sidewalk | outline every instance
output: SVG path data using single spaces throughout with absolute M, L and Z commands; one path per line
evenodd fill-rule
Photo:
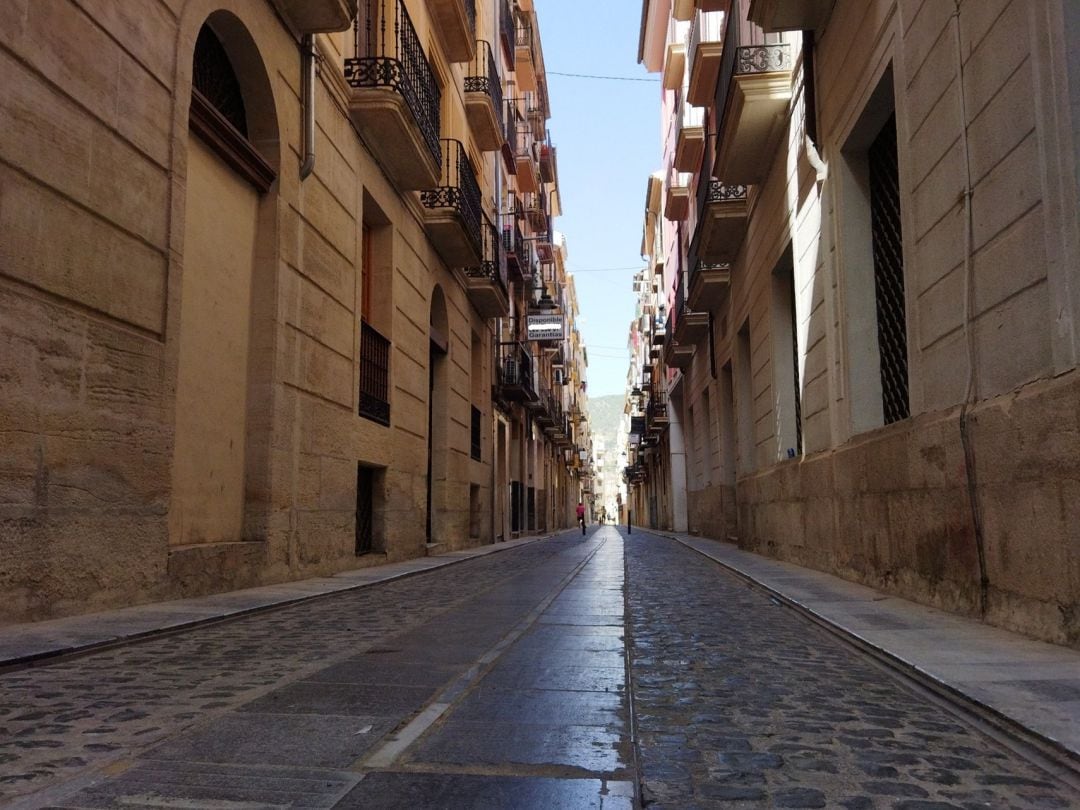
M 188 628 L 371 585 L 395 580 L 517 547 L 554 536 L 547 534 L 346 572 L 334 575 L 165 602 L 155 603 L 59 619 L 0 627 L 0 670 L 41 660 Z
M 905 672 L 935 691 L 974 708 L 984 720 L 1010 736 L 1042 749 L 1054 758 L 1070 762 L 1073 770 L 1080 770 L 1080 651 L 1036 641 L 1021 635 L 896 597 L 818 571 L 748 553 L 729 543 L 682 534 L 636 528 L 640 532 L 672 538 L 769 592 L 778 599 L 871 652 L 890 667 Z

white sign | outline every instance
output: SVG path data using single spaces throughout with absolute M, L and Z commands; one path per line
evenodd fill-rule
M 527 320 L 527 327 L 528 341 L 558 341 L 565 339 L 565 323 L 562 314 L 553 315 L 528 315 Z

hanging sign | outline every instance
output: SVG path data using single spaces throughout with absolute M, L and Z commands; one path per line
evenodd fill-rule
M 561 314 L 548 314 L 544 315 L 527 315 L 527 327 L 528 341 L 559 341 L 565 339 L 565 321 Z

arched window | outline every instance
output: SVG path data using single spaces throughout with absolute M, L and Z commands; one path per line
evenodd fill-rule
M 275 178 L 275 171 L 249 139 L 248 107 L 245 102 L 244 88 L 224 42 L 209 24 L 204 24 L 200 30 L 194 49 L 192 71 L 192 88 L 189 123 L 192 132 L 211 148 L 221 159 L 250 183 L 261 193 L 268 191 Z
M 192 85 L 194 90 L 198 91 L 242 136 L 248 137 L 247 119 L 241 87 L 229 57 L 219 38 L 208 25 L 203 25 L 197 39 L 194 52 Z

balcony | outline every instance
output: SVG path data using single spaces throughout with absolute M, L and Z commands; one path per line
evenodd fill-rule
M 524 404 L 535 403 L 539 401 L 533 370 L 533 358 L 523 343 L 513 342 L 499 345 L 498 383 L 498 395 L 505 400 Z
M 355 26 L 355 56 L 346 60 L 344 68 L 345 79 L 350 86 L 349 111 L 352 121 L 392 181 L 400 190 L 419 190 L 433 187 L 440 179 L 440 90 L 402 0 L 363 0 Z
M 708 263 L 734 263 L 746 233 L 748 221 L 748 195 L 746 186 L 725 184 L 711 179 L 707 184 L 702 184 L 699 190 L 703 194 L 699 204 L 697 231 L 695 237 L 696 255 L 702 261 Z
M 675 90 L 682 88 L 686 65 L 686 44 L 681 42 L 671 42 L 666 46 L 664 64 L 662 75 L 662 82 L 664 89 Z
M 760 184 L 769 172 L 776 145 L 787 125 L 787 112 L 792 94 L 793 53 L 790 45 L 784 43 L 745 46 L 737 48 L 730 90 L 720 126 L 713 174 L 731 183 L 744 184 Z
M 664 348 L 663 361 L 669 367 L 684 370 L 690 366 L 695 353 L 696 347 L 692 344 L 685 345 L 677 342 L 674 338 L 673 333 L 669 332 Z
M 548 134 L 546 140 L 539 144 L 539 169 L 542 182 L 547 183 L 555 183 L 557 178 L 556 148 L 550 142 L 550 135 Z
M 678 21 L 689 21 L 693 16 L 696 9 L 695 0 L 674 0 L 672 8 L 672 17 Z
M 680 172 L 695 172 L 700 169 L 705 147 L 704 108 L 691 106 L 684 98 L 680 104 L 680 109 L 676 124 L 677 128 L 676 143 L 673 164 Z
M 537 92 L 537 70 L 532 26 L 527 14 L 517 14 L 515 21 L 515 75 L 517 87 L 522 90 L 530 92 Z
M 546 200 L 546 196 L 541 193 L 525 193 L 524 198 L 524 211 L 525 219 L 530 229 L 534 234 L 548 232 L 549 220 Z
M 446 55 L 453 62 L 470 62 L 475 54 L 476 0 L 428 0 L 427 4 L 443 44 Z
M 835 0 L 751 0 L 747 18 L 766 32 L 773 32 L 799 30 L 815 30 L 823 26 L 828 17 Z
M 509 0 L 499 0 L 498 5 L 500 37 L 500 42 L 505 60 L 510 71 L 515 70 L 515 59 L 516 39 L 514 19 Z
M 274 0 L 274 4 L 282 15 L 297 32 L 306 34 L 346 31 L 355 18 L 357 11 L 357 0 Z
M 505 135 L 504 108 L 501 80 L 498 74 L 492 47 L 485 41 L 477 41 L 475 57 L 469 64 L 464 80 L 465 111 L 476 145 L 483 151 L 498 151 L 503 144 Z
M 730 288 L 731 275 L 729 264 L 707 264 L 700 262 L 690 271 L 690 280 L 687 295 L 687 303 L 690 308 L 696 311 L 712 311 L 724 300 Z
M 666 392 L 662 391 L 656 391 L 651 396 L 646 409 L 646 418 L 649 432 L 661 433 L 670 425 L 667 408 Z
M 504 253 L 509 279 L 519 284 L 531 278 L 532 272 L 531 261 L 518 218 L 515 213 L 504 219 L 502 239 Z
M 515 121 L 513 137 L 514 171 L 517 181 L 516 185 L 518 191 L 528 193 L 536 193 L 540 190 L 538 162 L 531 128 L 526 120 L 516 119 L 512 115 L 510 120 Z
M 693 310 L 686 299 L 686 285 L 684 280 L 680 280 L 676 293 L 676 297 L 674 309 L 676 313 L 673 334 L 675 341 L 683 346 L 695 344 L 707 334 L 709 329 L 709 316 L 707 312 Z
M 694 106 L 704 107 L 711 103 L 714 98 L 720 73 L 727 16 L 723 11 L 700 12 L 695 18 L 691 26 L 689 55 L 690 65 L 690 74 L 687 100 Z
M 691 196 L 690 191 L 691 174 L 672 170 L 669 175 L 666 187 L 664 214 L 665 218 L 673 222 L 680 222 L 685 220 L 689 213 Z
M 450 268 L 475 267 L 482 261 L 482 196 L 472 165 L 462 144 L 458 140 L 442 139 L 442 171 L 438 187 L 421 192 L 421 202 L 425 209 L 425 225 L 430 238 L 437 251 Z
M 479 265 L 465 268 L 466 291 L 475 309 L 485 319 L 506 317 L 509 313 L 509 297 L 507 288 L 506 265 L 501 259 L 500 240 L 499 233 L 496 227 L 485 215 L 481 228 L 482 236 L 482 259 Z
M 390 426 L 389 381 L 389 373 L 390 341 L 383 336 L 366 322 L 361 322 L 361 329 L 359 399 L 359 415 L 385 426 Z

